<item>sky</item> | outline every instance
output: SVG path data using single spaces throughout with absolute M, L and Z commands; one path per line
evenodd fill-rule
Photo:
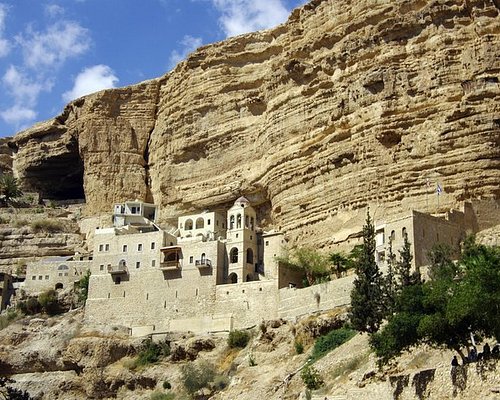
M 291 11 L 308 0 L 0 0 L 0 137 L 9 136 L 36 123 L 58 115 L 68 102 L 83 95 L 108 88 L 125 86 L 164 75 L 199 46 L 223 40 L 229 37 L 253 31 L 270 28 L 286 21 Z

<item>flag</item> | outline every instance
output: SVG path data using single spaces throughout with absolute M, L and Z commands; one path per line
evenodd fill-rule
M 440 185 L 438 183 L 437 186 L 436 191 L 437 195 L 440 195 L 442 193 L 442 189 Z

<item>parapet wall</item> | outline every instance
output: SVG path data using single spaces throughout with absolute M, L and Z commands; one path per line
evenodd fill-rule
M 277 312 L 279 318 L 290 319 L 320 311 L 324 311 L 350 304 L 350 295 L 355 275 L 349 275 L 349 276 L 320 284 L 300 289 L 294 288 L 284 288 L 279 290 L 279 306 Z

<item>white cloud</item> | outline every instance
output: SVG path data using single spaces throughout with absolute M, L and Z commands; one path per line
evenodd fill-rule
M 7 123 L 19 127 L 23 123 L 27 122 L 32 121 L 37 117 L 37 113 L 32 109 L 23 107 L 19 105 L 15 105 L 10 108 L 4 111 L 0 111 L 0 117 Z
M 115 87 L 115 85 L 119 80 L 114 74 L 113 70 L 109 66 L 103 65 L 96 65 L 85 69 L 76 77 L 73 88 L 69 91 L 63 94 L 63 99 L 68 102 L 79 97 L 101 90 Z
M 169 60 L 169 68 L 172 68 L 181 61 L 185 59 L 187 55 L 195 50 L 202 45 L 202 37 L 194 37 L 189 35 L 185 35 L 181 41 L 178 43 L 182 45 L 182 50 L 175 50 L 171 52 Z
M 64 8 L 56 4 L 49 4 L 45 6 L 45 12 L 49 17 L 54 18 L 64 14 L 65 12 Z
M 30 79 L 24 73 L 11 64 L 2 78 L 2 82 L 14 99 L 16 105 L 24 104 L 31 108 L 35 104 L 39 95 L 43 91 L 50 91 L 52 87 L 51 82 L 47 80 L 45 81 L 41 80 L 39 81 Z
M 0 3 L 0 57 L 4 57 L 5 56 L 9 53 L 11 46 L 8 40 L 2 37 L 5 29 L 5 22 L 7 15 L 8 8 L 6 4 Z
M 61 21 L 52 25 L 44 32 L 37 32 L 30 29 L 23 35 L 19 35 L 16 39 L 23 49 L 24 63 L 27 66 L 34 69 L 39 69 L 43 67 L 51 68 L 60 66 L 66 59 L 80 55 L 86 52 L 90 46 L 90 40 L 89 31 L 75 22 L 69 21 Z
M 212 0 L 213 4 L 222 14 L 219 20 L 220 25 L 227 36 L 233 36 L 249 32 L 270 28 L 286 21 L 289 13 L 282 0 Z

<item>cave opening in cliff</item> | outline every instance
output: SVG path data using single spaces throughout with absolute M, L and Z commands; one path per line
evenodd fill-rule
M 39 193 L 42 198 L 52 200 L 85 200 L 85 196 L 83 184 L 83 176 L 84 172 L 83 161 L 79 153 L 77 140 L 74 140 L 67 144 L 64 150 L 53 154 L 47 154 L 47 157 L 41 163 L 31 166 L 25 170 L 23 182 L 26 191 L 34 191 Z

